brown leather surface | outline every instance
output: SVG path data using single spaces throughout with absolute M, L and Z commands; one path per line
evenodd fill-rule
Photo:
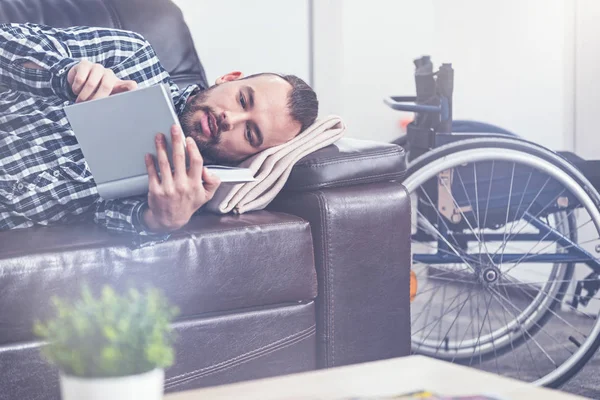
M 176 350 L 176 365 L 166 371 L 166 392 L 176 391 L 311 370 L 316 366 L 315 346 L 314 303 L 308 303 L 253 310 L 241 313 L 217 315 L 207 318 L 196 319 L 175 325 L 177 335 Z M 60 400 L 57 371 L 40 358 L 38 342 L 0 347 L 0 400 Z
M 28 22 L 44 24 L 55 27 L 82 26 L 92 26 L 114 28 L 128 30 L 142 34 L 153 46 L 163 66 L 171 75 L 175 82 L 181 85 L 196 83 L 204 88 L 208 87 L 204 69 L 197 55 L 191 35 L 179 8 L 169 0 L 0 0 L 0 23 L 19 23 Z
M 0 313 L 2 320 L 0 344 L 30 339 L 32 323 L 35 318 L 45 318 L 49 312 L 49 298 L 55 294 L 67 297 L 77 296 L 81 283 L 87 282 L 94 288 L 109 283 L 119 290 L 131 286 L 140 287 L 151 285 L 160 289 L 181 311 L 181 320 L 204 313 L 314 299 L 317 292 L 317 285 L 310 228 L 305 220 L 289 215 L 263 211 L 237 216 L 218 216 L 208 214 L 194 217 L 187 227 L 167 242 L 156 246 L 133 250 L 125 246 L 112 236 L 91 225 L 63 226 L 0 232 Z
M 315 246 L 315 260 L 319 282 L 319 295 L 317 301 L 317 328 L 319 367 L 329 367 L 407 355 L 410 351 L 410 305 L 409 301 L 410 243 L 410 198 L 402 184 L 389 182 L 339 188 L 334 188 L 302 193 L 286 193 L 278 197 L 270 208 L 299 216 L 310 222 Z
M 410 259 L 410 205 L 403 186 L 389 181 L 401 178 L 405 167 L 403 149 L 393 145 L 346 139 L 306 157 L 294 169 L 283 194 L 270 207 L 296 216 L 265 211 L 236 216 L 202 215 L 194 218 L 187 228 L 167 242 L 135 251 L 128 247 L 129 239 L 110 235 L 92 225 L 60 226 L 0 232 L 0 344 L 0 399 L 52 399 L 59 395 L 55 372 L 39 356 L 37 345 L 31 344 L 31 323 L 35 317 L 44 318 L 49 310 L 47 302 L 50 295 L 74 296 L 84 280 L 97 287 L 106 282 L 120 288 L 131 284 L 159 286 L 182 311 L 177 348 L 177 364 L 167 372 L 167 389 L 178 390 L 276 375 L 408 354 L 410 349 L 410 321 L 408 295 Z M 76 25 L 113 27 L 137 31 L 152 43 L 160 59 L 177 83 L 207 85 L 204 73 L 180 10 L 169 0 L 0 0 L 0 22 L 35 22 L 58 27 Z M 315 307 L 311 302 L 319 294 Z
M 406 170 L 406 154 L 402 147 L 390 143 L 343 138 L 334 144 L 313 152 L 302 159 L 295 165 L 284 188 L 287 191 L 303 191 L 331 187 L 336 187 L 386 181 L 394 179 L 401 180 Z
M 299 304 L 295 304 L 269 309 L 250 310 L 246 312 L 176 324 L 177 331 L 181 337 L 178 343 L 177 364 L 168 370 L 165 383 L 168 391 L 178 391 L 221 384 L 311 370 L 316 368 L 316 359 L 315 310 L 313 302 Z

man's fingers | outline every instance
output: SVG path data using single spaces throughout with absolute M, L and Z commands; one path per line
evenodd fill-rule
M 117 78 L 114 75 L 114 73 L 105 73 L 102 78 L 99 84 L 98 88 L 96 92 L 89 100 L 93 100 L 108 97 L 111 93 L 116 82 L 117 82 Z
M 83 87 L 87 80 L 89 74 L 92 68 L 93 64 L 88 62 L 84 60 L 79 63 L 72 68 L 72 71 L 74 71 L 74 75 L 72 79 L 71 86 L 72 84 L 72 90 L 75 95 L 78 95 L 81 91 Z
M 157 157 L 160 174 L 161 182 L 165 188 L 172 188 L 173 182 L 173 178 L 170 165 L 167 154 L 166 141 L 163 134 L 158 134 L 155 141 L 156 143 Z
M 171 129 L 172 143 L 172 156 L 175 180 L 182 180 L 187 177 L 186 170 L 186 160 L 184 142 L 184 136 L 180 126 L 176 124 L 174 124 Z
M 85 101 L 95 92 L 101 80 L 104 75 L 104 67 L 99 64 L 95 64 L 92 68 L 88 76 L 85 84 L 81 90 L 76 101 L 76 102 L 80 102 Z
M 132 80 L 126 80 L 124 81 L 119 81 L 115 84 L 111 93 L 112 94 L 122 93 L 125 92 L 137 89 L 137 82 L 136 82 Z
M 186 140 L 186 147 L 188 155 L 189 161 L 189 177 L 195 180 L 199 180 L 202 179 L 203 169 L 203 159 L 197 146 L 196 142 L 189 136 Z
M 148 174 L 149 184 L 149 191 L 152 192 L 156 190 L 160 185 L 160 181 L 156 169 L 153 156 L 149 154 L 145 154 L 145 162 Z
M 207 193 L 208 200 L 212 199 L 215 192 L 219 186 L 221 182 L 219 178 L 215 175 L 209 172 L 209 170 L 204 166 L 202 177 L 204 187 Z

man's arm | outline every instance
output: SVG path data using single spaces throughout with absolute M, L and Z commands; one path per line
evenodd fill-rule
M 0 24 L 0 83 L 17 90 L 43 96 L 56 95 L 66 100 L 75 100 L 76 95 L 72 92 L 67 77 L 70 70 L 82 60 L 86 60 L 91 64 L 98 64 L 118 73 L 121 65 L 137 53 L 139 59 L 156 57 L 153 50 L 146 40 L 141 35 L 131 32 L 111 29 L 79 27 L 60 29 L 34 24 Z M 144 52 L 148 53 L 146 57 L 142 56 Z
M 144 226 L 140 222 L 139 217 L 144 207 L 145 200 L 142 198 L 127 198 L 129 199 L 107 200 L 101 200 L 96 203 L 96 208 L 94 218 L 95 223 L 105 228 L 110 231 L 121 233 L 128 233 L 146 235 L 150 235 L 153 233 L 144 230 Z

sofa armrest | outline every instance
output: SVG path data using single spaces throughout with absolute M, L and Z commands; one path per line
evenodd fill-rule
M 360 150 L 351 151 L 345 143 L 335 149 L 329 148 L 310 158 L 296 171 L 311 171 L 312 177 L 296 177 L 288 191 L 283 191 L 268 208 L 299 216 L 310 223 L 314 246 L 315 262 L 318 278 L 317 316 L 318 360 L 319 367 L 332 367 L 401 356 L 410 354 L 410 306 L 409 297 L 411 212 L 409 195 L 402 184 L 391 179 L 401 175 L 403 155 L 401 148 L 384 144 L 360 143 L 353 141 L 349 144 L 365 145 L 367 155 L 363 161 Z M 349 183 L 367 182 L 376 180 L 385 181 L 340 187 Z M 325 172 L 330 165 L 336 165 L 328 177 Z M 344 171 L 347 164 L 352 166 L 349 171 Z M 337 156 L 341 163 L 334 164 Z M 310 165 L 319 165 L 313 170 Z
M 303 191 L 393 180 L 402 178 L 406 170 L 406 155 L 404 149 L 398 145 L 381 142 L 344 138 L 331 145 L 310 154 L 299 161 L 294 167 L 283 190 L 288 191 Z

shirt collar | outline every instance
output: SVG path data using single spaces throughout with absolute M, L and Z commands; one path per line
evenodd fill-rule
M 188 99 L 194 93 L 199 90 L 199 86 L 195 84 L 191 84 L 193 85 L 189 85 L 185 88 L 174 102 L 175 108 L 177 115 L 181 115 L 184 109 Z

